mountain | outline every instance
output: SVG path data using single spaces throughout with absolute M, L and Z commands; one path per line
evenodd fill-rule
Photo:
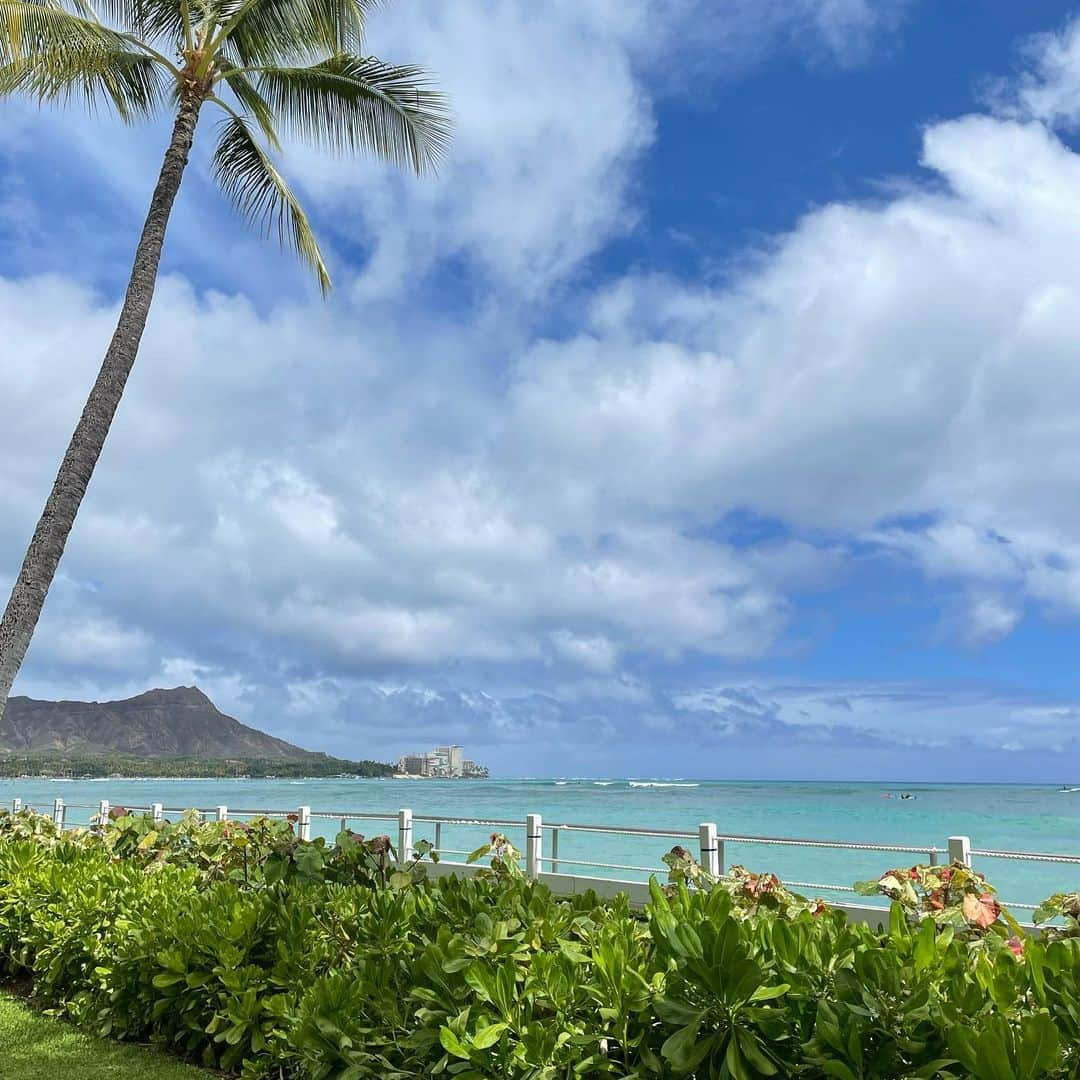
M 110 702 L 40 701 L 24 697 L 11 697 L 0 723 L 0 757 L 6 754 L 68 754 L 88 757 L 118 753 L 148 759 L 250 759 L 292 762 L 324 760 L 326 755 L 308 751 L 247 726 L 219 711 L 208 697 L 195 687 L 181 687 L 169 690 L 156 689 L 126 700 Z

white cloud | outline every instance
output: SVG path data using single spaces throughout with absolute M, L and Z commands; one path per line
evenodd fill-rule
M 1007 637 L 1019 622 L 1022 613 L 997 595 L 975 593 L 968 598 L 964 620 L 963 635 L 969 644 L 976 647 L 995 642 Z
M 337 213 L 359 199 L 376 253 L 357 295 L 328 308 L 282 303 L 263 313 L 244 297 L 198 292 L 177 276 L 163 281 L 144 350 L 66 558 L 67 585 L 92 626 L 129 645 L 148 678 L 176 673 L 217 680 L 227 698 L 258 712 L 269 692 L 289 687 L 290 716 L 305 716 L 370 678 L 458 665 L 531 673 L 568 689 L 610 685 L 640 656 L 657 665 L 701 654 L 727 661 L 765 656 L 784 640 L 797 593 L 850 566 L 860 548 L 912 565 L 960 597 L 956 634 L 973 645 L 1002 639 L 1029 605 L 1080 614 L 1080 511 L 1072 494 L 1080 460 L 1080 365 L 1080 159 L 1040 123 L 974 115 L 927 128 L 923 156 L 928 180 L 874 203 L 826 205 L 752 257 L 719 289 L 657 276 L 629 276 L 583 301 L 588 316 L 557 337 L 538 338 L 517 299 L 563 282 L 633 214 L 632 163 L 650 137 L 648 21 L 604 3 L 556 5 L 545 22 L 519 6 L 475 3 L 427 10 L 422 26 L 385 25 L 386 50 L 441 67 L 465 117 L 456 157 L 441 183 L 414 184 L 368 168 L 354 191 L 344 172 L 304 165 L 307 185 Z M 60 276 L 0 281 L 8 422 L 0 433 L 0 552 L 14 566 L 110 331 L 116 304 Z M 503 279 L 508 293 L 467 312 L 419 314 L 405 268 L 453 265 L 461 257 L 476 288 Z M 556 700 L 482 705 L 498 738 L 524 730 L 538 711 L 554 733 L 567 723 Z M 58 606 L 50 601 L 31 685 L 88 678 L 47 644 Z M 795 8 L 835 28 L 876 25 L 882 9 L 856 4 Z M 777 524 L 770 539 L 744 544 L 725 535 L 727 516 L 742 511 Z M 622 684 L 616 699 L 662 728 L 666 714 L 638 684 Z M 766 722 L 801 723 L 749 696 L 740 707 Z M 875 731 L 874 710 L 862 698 L 846 723 Z M 735 723 L 729 703 L 711 719 L 717 737 Z M 939 708 L 933 724 L 966 723 L 972 714 Z
M 176 623 L 163 652 L 190 655 L 195 628 L 208 620 L 310 663 L 348 671 L 462 661 L 574 663 L 597 671 L 628 650 L 671 658 L 691 650 L 738 658 L 768 652 L 789 618 L 788 590 L 808 586 L 860 539 L 900 551 L 942 580 L 985 585 L 966 623 L 979 641 L 1006 634 L 1020 608 L 1001 588 L 1080 611 L 1080 517 L 1069 497 L 1080 449 L 1073 420 L 1080 405 L 1080 371 L 1071 360 L 1079 326 L 1080 168 L 1074 155 L 1039 127 L 975 116 L 930 128 L 924 158 L 950 187 L 906 192 L 879 206 L 832 206 L 812 214 L 727 290 L 705 290 L 658 278 L 626 279 L 597 301 L 592 325 L 569 339 L 536 342 L 511 363 L 504 383 L 473 379 L 469 361 L 512 339 L 513 333 L 407 324 L 396 307 L 361 325 L 348 308 L 280 307 L 265 317 L 240 298 L 195 295 L 179 281 L 165 281 L 134 379 L 65 564 L 74 581 L 104 583 L 93 599 L 103 615 L 136 627 Z M 110 326 L 112 306 L 55 278 L 5 284 L 0 299 L 14 352 L 10 446 L 18 446 L 20 467 L 3 471 L 12 513 L 0 527 L 9 553 L 22 543 Z M 710 525 L 737 508 L 780 520 L 811 538 L 734 547 L 709 534 Z M 888 525 L 902 515 L 931 516 L 931 525 Z
M 594 328 L 570 342 L 541 345 L 522 363 L 511 393 L 525 448 L 521 459 L 575 471 L 575 504 L 601 516 L 624 508 L 708 521 L 741 507 L 808 530 L 904 549 L 935 577 L 1016 585 L 1031 597 L 1079 610 L 1074 586 L 1080 518 L 1070 492 L 1080 456 L 1075 418 L 1080 407 L 1080 371 L 1073 358 L 1080 325 L 1080 158 L 1040 126 L 974 116 L 928 128 L 923 162 L 937 173 L 939 186 L 912 188 L 879 205 L 832 205 L 809 215 L 730 287 L 711 292 L 658 277 L 623 280 L 596 304 Z M 1006 630 L 1012 616 L 996 620 L 996 634 Z
M 356 285 L 357 295 L 371 301 L 398 292 L 439 264 L 458 274 L 457 259 L 483 271 L 485 288 L 535 301 L 574 272 L 608 240 L 635 227 L 638 212 L 631 170 L 654 137 L 652 93 L 700 93 L 702 87 L 738 74 L 777 50 L 805 51 L 847 64 L 860 61 L 879 32 L 896 24 L 905 0 L 784 0 L 725 0 L 720 5 L 678 0 L 659 10 L 642 0 L 555 0 L 541 12 L 523 0 L 461 0 L 454 4 L 402 5 L 382 11 L 372 23 L 372 47 L 384 55 L 414 59 L 432 72 L 453 103 L 456 118 L 453 145 L 438 178 L 417 183 L 378 166 L 335 163 L 299 152 L 293 162 L 307 191 L 339 228 L 374 245 L 371 259 Z
M 567 630 L 558 630 L 551 636 L 556 652 L 586 669 L 604 672 L 614 670 L 618 659 L 618 649 L 611 641 L 601 636 L 582 636 Z
M 684 734 L 697 724 L 727 737 L 761 731 L 785 732 L 790 739 L 836 740 L 838 745 L 880 742 L 896 747 L 988 751 L 1076 752 L 1076 704 L 1072 701 L 1038 701 L 1016 694 L 942 686 L 934 687 L 904 683 L 839 682 L 835 683 L 759 683 L 699 689 L 672 694 L 671 703 L 681 716 Z M 719 731 L 721 721 L 727 729 Z
M 995 86 L 992 99 L 1003 111 L 1030 117 L 1070 130 L 1075 128 L 1080 120 L 1080 18 L 1074 17 L 1058 31 L 1035 35 L 1026 42 L 1023 52 L 1028 66 L 1015 83 L 1000 83 Z
M 609 669 L 624 646 L 674 655 L 689 648 L 735 656 L 759 653 L 781 628 L 785 610 L 767 560 L 746 560 L 724 545 L 683 537 L 677 523 L 575 515 L 558 472 L 529 478 L 517 470 L 516 422 L 505 423 L 505 400 L 496 388 L 460 390 L 484 442 L 479 447 L 442 416 L 442 398 L 431 415 L 416 399 L 451 386 L 439 370 L 394 382 L 399 350 L 433 348 L 422 332 L 412 342 L 367 328 L 362 336 L 328 314 L 284 307 L 263 319 L 243 300 L 195 296 L 181 281 L 165 280 L 132 382 L 65 559 L 65 571 L 95 609 L 136 626 L 157 626 L 164 655 L 186 655 L 211 668 L 222 638 L 238 635 L 305 662 L 350 671 L 462 661 L 546 661 L 587 671 Z M 15 354 L 10 404 L 16 423 L 4 436 L 20 443 L 20 470 L 10 470 L 10 515 L 0 527 L 7 559 L 22 545 L 109 326 L 109 315 L 91 293 L 45 279 L 5 285 L 0 300 L 11 340 L 43 343 Z M 67 387 L 60 410 L 41 390 L 42 381 Z M 57 304 L 64 310 L 63 335 L 55 331 Z M 175 363 L 177 341 L 185 342 L 183 367 Z M 200 640 L 208 623 L 218 629 L 210 641 Z

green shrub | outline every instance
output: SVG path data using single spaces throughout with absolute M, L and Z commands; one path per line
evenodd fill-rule
M 467 1080 L 570 1080 L 577 1077 L 678 1078 L 838 1077 L 845 1080 L 939 1077 L 1023 1080 L 1080 1077 L 1080 936 L 1018 939 L 998 911 L 992 921 L 963 899 L 971 894 L 988 913 L 986 882 L 948 877 L 953 890 L 942 906 L 919 912 L 938 884 L 893 907 L 886 932 L 848 923 L 842 913 L 786 892 L 772 876 L 741 873 L 717 884 L 679 863 L 666 887 L 654 883 L 646 912 L 589 894 L 561 899 L 519 875 L 497 836 L 489 849 L 492 871 L 481 878 L 424 879 L 420 862 L 396 878 L 387 843 L 347 837 L 338 846 L 299 842 L 288 825 L 254 823 L 241 831 L 188 818 L 162 829 L 142 818 L 124 818 L 60 837 L 30 818 L 0 815 L 0 961 L 8 973 L 30 975 L 39 999 L 114 1037 L 157 1041 L 193 1060 L 256 1080 L 391 1080 L 435 1075 Z

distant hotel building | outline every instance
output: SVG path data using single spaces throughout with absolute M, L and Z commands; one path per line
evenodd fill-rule
M 398 771 L 403 774 L 417 776 L 459 778 L 487 778 L 488 769 L 469 759 L 464 759 L 462 745 L 439 746 L 429 753 L 411 753 L 403 755 L 398 762 Z

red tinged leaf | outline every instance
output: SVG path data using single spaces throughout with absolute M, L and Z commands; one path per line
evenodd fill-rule
M 977 897 L 970 894 L 963 897 L 962 908 L 963 916 L 969 924 L 985 929 L 992 925 L 996 922 L 1001 912 L 1001 906 L 990 893 L 984 893 Z

